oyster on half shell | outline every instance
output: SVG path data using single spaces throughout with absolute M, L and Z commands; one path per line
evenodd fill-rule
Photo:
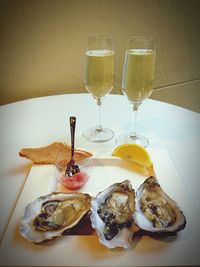
M 167 195 L 163 190 L 155 177 L 151 176 L 151 177 L 147 178 L 144 182 L 139 188 L 136 193 L 135 202 L 135 211 L 133 215 L 133 219 L 135 224 L 141 229 L 149 232 L 166 233 L 174 233 L 185 228 L 186 222 L 185 216 L 178 206 L 176 202 Z
M 134 210 L 134 191 L 132 188 L 130 181 L 126 180 L 121 183 L 116 183 L 112 185 L 106 189 L 102 192 L 98 193 L 96 197 L 91 202 L 91 218 L 92 226 L 97 232 L 100 242 L 107 247 L 110 248 L 120 247 L 127 248 L 130 246 L 130 240 L 133 233 L 131 229 L 133 222 L 132 218 Z
M 35 243 L 39 243 L 49 239 L 60 236 L 65 230 L 69 229 L 78 224 L 82 217 L 90 210 L 91 202 L 91 197 L 87 194 L 76 192 L 71 192 L 67 193 L 54 193 L 39 197 L 35 201 L 31 203 L 26 206 L 24 214 L 21 220 L 20 228 L 20 232 L 23 237 Z

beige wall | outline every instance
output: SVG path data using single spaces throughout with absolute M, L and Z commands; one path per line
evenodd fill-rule
M 172 103 L 195 110 L 200 112 L 200 1 L 189 0 L 185 1 L 177 0 L 172 1 L 162 0 L 25 0 L 0 0 L 0 104 L 3 104 L 23 99 L 52 94 L 85 92 L 83 81 L 84 53 L 87 43 L 87 37 L 89 33 L 112 33 L 115 39 L 116 57 L 116 83 L 113 93 L 121 93 L 121 81 L 122 67 L 127 38 L 132 35 L 150 35 L 155 37 L 157 44 L 156 79 L 155 88 L 167 88 L 153 92 L 152 98 Z

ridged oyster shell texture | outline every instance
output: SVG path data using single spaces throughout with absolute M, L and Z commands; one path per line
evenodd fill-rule
M 39 197 L 33 202 L 27 205 L 21 220 L 20 229 L 21 235 L 28 240 L 35 243 L 39 243 L 62 235 L 64 231 L 72 228 L 78 224 L 84 216 L 90 211 L 90 215 L 92 227 L 96 230 L 99 240 L 102 244 L 111 249 L 116 247 L 129 248 L 132 246 L 132 241 L 135 231 L 143 230 L 141 233 L 147 233 L 166 234 L 175 233 L 184 229 L 186 224 L 186 218 L 176 202 L 165 193 L 155 177 L 151 176 L 142 183 L 135 193 L 130 181 L 126 180 L 120 183 L 113 184 L 98 194 L 93 198 L 87 194 L 79 192 L 59 193 L 54 193 Z
M 121 183 L 117 183 L 112 185 L 105 190 L 99 193 L 91 202 L 91 218 L 92 226 L 97 232 L 99 240 L 102 244 L 109 248 L 121 247 L 126 248 L 130 248 L 132 243 L 132 239 L 135 231 L 143 230 L 147 233 L 168 234 L 175 233 L 184 229 L 186 224 L 185 216 L 175 201 L 164 192 L 155 177 L 151 176 L 144 181 L 138 189 L 136 193 L 132 187 L 130 181 L 126 180 Z
M 185 228 L 186 222 L 185 216 L 179 207 L 177 203 L 164 192 L 160 185 L 155 177 L 151 176 L 151 177 L 147 178 L 143 184 L 139 188 L 136 193 L 135 202 L 135 211 L 133 215 L 133 219 L 135 224 L 141 229 L 149 232 L 166 233 L 174 233 L 181 230 Z
M 134 212 L 134 191 L 132 188 L 130 181 L 126 180 L 121 183 L 116 183 L 112 185 L 102 192 L 98 193 L 95 199 L 91 200 L 91 218 L 92 226 L 97 232 L 100 242 L 104 245 L 109 248 L 121 247 L 126 248 L 130 247 L 132 234 L 131 228 L 133 223 L 132 217 Z
M 28 240 L 36 243 L 40 243 L 47 240 L 60 236 L 65 230 L 69 229 L 78 224 L 84 215 L 90 210 L 91 202 L 91 197 L 87 194 L 75 192 L 69 193 L 54 193 L 42 196 L 26 206 L 24 214 L 21 220 L 20 228 L 20 232 L 22 236 Z

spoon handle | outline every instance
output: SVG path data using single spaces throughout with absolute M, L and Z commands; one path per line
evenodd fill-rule
M 74 146 L 75 134 L 76 118 L 77 117 L 70 117 L 70 124 L 71 140 L 71 159 L 74 159 Z

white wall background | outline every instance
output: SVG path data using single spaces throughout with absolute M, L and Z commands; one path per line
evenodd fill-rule
M 122 68 L 127 38 L 132 35 L 149 35 L 155 37 L 157 45 L 156 75 L 155 90 L 151 97 L 163 101 L 176 104 L 200 112 L 200 1 L 195 0 L 66 0 L 0 0 L 0 105 L 23 99 L 52 94 L 86 92 L 83 82 L 84 56 L 88 33 L 108 33 L 113 35 L 115 39 L 116 57 L 116 81 L 113 93 L 121 93 L 121 82 Z

